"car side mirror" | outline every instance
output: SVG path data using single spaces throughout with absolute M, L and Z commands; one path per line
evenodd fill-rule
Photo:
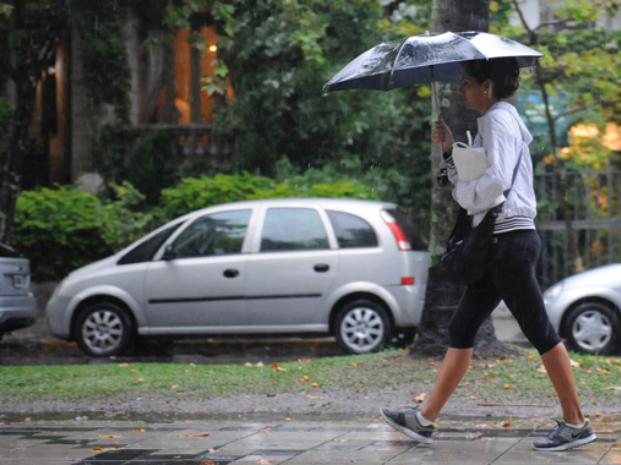
M 167 261 L 175 259 L 177 255 L 172 245 L 173 244 L 167 244 L 165 248 L 161 258 Z

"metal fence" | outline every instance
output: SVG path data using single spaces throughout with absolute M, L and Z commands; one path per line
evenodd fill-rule
M 537 268 L 538 277 L 541 285 L 545 288 L 557 281 L 582 269 L 586 270 L 601 265 L 621 261 L 621 171 L 609 171 L 594 173 L 568 173 L 566 179 L 566 195 L 571 213 L 571 225 L 575 233 L 577 248 L 577 262 L 570 263 L 569 243 L 567 229 L 560 206 L 559 195 L 560 178 L 555 174 L 544 174 L 535 176 L 535 186 L 538 202 L 537 226 L 543 241 L 543 248 Z

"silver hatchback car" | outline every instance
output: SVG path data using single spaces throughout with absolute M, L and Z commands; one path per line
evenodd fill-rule
M 178 337 L 216 335 L 333 335 L 345 350 L 352 353 L 364 353 L 378 349 L 398 332 L 411 335 L 421 318 L 428 272 L 429 256 L 415 229 L 393 203 L 332 199 L 281 199 L 232 203 L 195 211 L 170 222 L 114 255 L 74 271 L 58 285 L 47 305 L 46 311 L 50 332 L 60 338 L 76 340 L 83 351 L 95 356 L 108 356 L 124 351 L 136 335 Z
M 577 351 L 594 354 L 615 354 L 621 352 L 621 264 L 611 264 L 592 269 L 569 277 L 550 287 L 544 294 L 544 300 L 548 315 L 553 325 L 562 337 L 566 338 L 570 348 Z

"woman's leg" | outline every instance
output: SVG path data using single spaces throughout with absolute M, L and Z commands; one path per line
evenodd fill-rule
M 420 410 L 422 415 L 430 421 L 435 421 L 441 410 L 455 390 L 469 368 L 474 350 L 474 343 L 477 331 L 483 322 L 499 304 L 500 300 L 493 284 L 491 276 L 488 272 L 481 281 L 467 288 L 461 300 L 458 308 L 451 320 L 449 327 L 450 346 L 445 355 L 430 396 Z
M 439 414 L 442 408 L 455 390 L 469 368 L 473 353 L 473 348 L 462 349 L 449 348 L 445 355 L 433 389 L 430 396 L 421 410 L 422 415 L 430 421 L 435 421 Z
M 541 356 L 544 365 L 559 398 L 563 414 L 564 420 L 569 423 L 578 425 L 584 423 L 584 417 L 582 413 L 574 377 L 569 358 L 565 345 L 561 342 Z
M 548 319 L 543 300 L 535 275 L 534 267 L 540 248 L 540 240 L 535 231 L 530 232 L 512 233 L 500 236 L 501 248 L 506 259 L 502 261 L 495 279 L 496 285 L 507 306 L 518 322 L 523 332 L 540 355 L 559 398 L 565 421 L 574 424 L 580 424 L 584 420 L 568 355 L 564 345 Z

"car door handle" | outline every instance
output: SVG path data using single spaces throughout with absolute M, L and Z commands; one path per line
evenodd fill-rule
M 239 274 L 239 270 L 235 269 L 226 269 L 223 273 L 223 275 L 227 278 L 234 278 L 238 276 Z
M 330 266 L 327 264 L 317 264 L 314 266 L 314 270 L 321 273 L 326 272 L 330 269 Z

